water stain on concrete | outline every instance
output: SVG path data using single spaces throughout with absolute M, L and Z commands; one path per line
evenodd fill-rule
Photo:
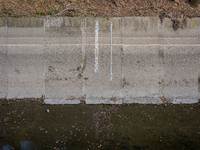
M 79 73 L 77 76 L 78 79 L 81 79 L 82 78 L 82 74 Z
M 198 91 L 200 94 L 200 77 L 198 77 Z
M 54 72 L 54 67 L 53 66 L 49 66 L 48 69 L 49 72 Z
M 20 71 L 19 70 L 15 68 L 14 72 L 15 70 L 15 73 L 20 74 Z

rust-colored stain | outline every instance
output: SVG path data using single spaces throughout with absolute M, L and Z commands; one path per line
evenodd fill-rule
M 101 96 L 102 101 L 103 100 L 106 100 L 106 98 Z
M 86 96 L 77 97 L 71 96 L 72 97 L 64 100 L 85 100 Z
M 160 97 L 160 100 L 164 103 L 172 103 L 172 99 L 168 98 Z
M 113 97 L 109 99 L 112 101 L 115 102 L 117 101 L 117 98 L 115 97 Z

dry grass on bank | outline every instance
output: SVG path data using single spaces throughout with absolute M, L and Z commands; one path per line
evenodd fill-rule
M 37 17 L 54 16 L 58 14 L 57 16 L 84 17 L 84 16 L 93 17 L 117 17 L 138 16 L 158 16 L 172 18 L 183 18 L 184 16 L 189 17 L 200 17 L 200 0 L 122 0 L 64 0 L 0 0 L 0 17 L 10 16 L 11 17 Z M 61 11 L 64 10 L 66 11 Z

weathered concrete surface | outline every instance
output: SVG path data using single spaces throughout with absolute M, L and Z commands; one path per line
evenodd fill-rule
M 98 62 L 99 60 L 98 70 L 96 73 L 94 70 L 94 61 L 95 61 L 94 57 L 93 48 L 95 46 L 87 46 L 86 49 L 86 67 L 84 81 L 85 79 L 86 99 L 86 104 L 103 103 L 109 104 L 112 103 L 117 103 L 115 104 L 123 103 L 121 102 L 123 101 L 118 99 L 122 97 L 121 90 L 121 57 L 120 57 L 122 53 L 120 47 L 118 46 L 113 46 L 113 59 L 112 64 L 113 62 L 112 69 L 112 80 L 111 82 L 110 65 L 111 65 L 110 60 L 110 46 L 104 45 L 99 46 L 99 50 L 100 48 Z
M 7 98 L 28 98 L 26 97 L 35 98 L 40 98 L 45 93 L 44 88 L 44 61 L 43 56 L 44 58 L 44 53 L 43 46 L 41 45 L 31 46 L 33 45 L 23 46 L 25 45 L 20 46 L 16 45 L 7 45 L 7 75 L 8 88 L 7 92 L 8 92 Z
M 122 77 L 123 83 L 122 87 L 124 91 L 124 94 L 125 102 L 137 102 L 136 96 L 137 97 L 150 97 L 156 99 L 160 99 L 158 97 L 162 96 L 162 93 L 160 93 L 159 88 L 159 84 L 158 84 L 162 79 L 163 67 L 161 63 L 162 63 L 162 59 L 160 55 L 160 50 L 163 48 L 160 46 L 142 46 L 144 45 L 137 46 L 131 45 L 133 46 L 124 46 L 123 51 L 124 51 L 122 69 Z M 147 103 L 146 100 L 145 103 Z M 150 103 L 152 102 L 151 100 Z
M 84 101 L 87 104 L 95 104 L 99 103 L 110 104 L 133 103 L 153 103 L 153 104 L 166 102 L 179 103 L 196 103 L 200 97 L 200 31 L 200 18 L 188 19 L 184 26 L 176 31 L 173 30 L 173 22 L 169 19 L 165 18 L 162 23 L 157 17 L 144 17 L 106 18 L 69 18 L 65 17 L 51 18 L 0 18 L 0 97 L 15 98 L 23 98 L 27 97 L 31 98 L 46 97 L 45 102 L 51 104 L 78 104 Z M 99 21 L 98 40 L 98 71 L 94 72 L 95 66 L 95 20 Z M 113 22 L 112 47 L 112 66 L 111 63 L 111 44 L 110 23 Z
M 168 45 L 164 46 L 164 73 L 163 78 L 164 82 L 161 84 L 164 84 L 164 90 L 163 88 L 164 97 L 168 98 L 175 97 L 177 97 L 171 100 L 175 103 L 177 102 L 175 101 L 182 101 L 179 99 L 184 99 L 184 97 L 186 98 L 185 102 L 191 102 L 192 100 L 195 101 L 195 99 L 198 99 L 198 79 L 199 61 L 199 57 L 200 51 L 199 46 L 194 46 L 190 45 L 189 47 L 188 45 L 182 46 L 184 45 L 178 46 L 166 46 Z M 189 97 L 191 99 L 188 101 Z
M 46 45 L 45 48 L 45 98 L 50 99 L 59 100 L 67 100 L 65 101 L 72 100 L 80 99 L 83 95 L 82 90 L 82 80 L 83 76 L 81 70 L 81 60 L 82 56 L 81 51 L 81 46 L 77 45 Z
M 2 98 L 7 96 L 7 88 L 8 90 L 7 84 L 8 80 L 7 79 L 7 54 L 6 47 L 4 46 L 0 46 L 0 86 L 1 84 L 0 89 L 0 97 Z

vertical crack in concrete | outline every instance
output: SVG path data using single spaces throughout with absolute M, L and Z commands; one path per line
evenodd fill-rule
M 111 35 L 110 39 L 111 37 L 110 44 L 111 51 L 110 54 L 111 52 L 110 65 L 110 79 L 112 83 L 112 26 L 113 26 L 111 21 L 110 26 L 110 31 Z
M 123 73 L 123 61 L 124 53 L 123 38 L 123 34 L 124 22 L 124 18 L 121 18 L 121 23 L 120 27 L 121 33 L 121 53 L 120 51 L 121 55 L 120 53 L 121 57 L 121 88 L 122 86 L 121 93 L 122 98 L 124 94 L 123 81 L 124 78 Z
M 158 82 L 159 86 L 158 84 L 159 88 L 159 95 L 160 97 L 164 97 L 164 86 L 165 88 L 164 80 L 164 76 L 165 70 L 164 71 L 165 66 L 164 68 L 165 63 L 163 62 L 165 62 L 164 58 L 165 46 L 162 44 L 164 44 L 163 31 L 163 27 L 164 21 L 161 21 L 159 18 L 158 20 L 158 41 L 159 47 L 158 54 L 159 58 L 160 72 L 160 82 Z
M 85 76 L 86 62 L 85 45 L 86 47 L 86 37 L 85 28 L 86 24 L 85 26 L 86 20 L 86 18 L 82 19 L 81 20 L 81 24 L 82 38 L 81 36 L 82 42 L 82 59 L 81 68 L 83 76 L 84 78 Z M 83 77 L 82 79 L 82 95 L 84 96 L 86 95 L 86 91 L 85 84 L 86 81 Z
M 160 71 L 160 82 L 158 82 L 159 86 L 159 95 L 160 97 L 164 97 L 164 85 L 165 87 L 164 82 L 164 52 L 163 47 L 165 50 L 165 47 L 161 46 L 159 46 L 158 56 L 159 56 Z
M 45 24 L 45 18 L 43 18 L 43 25 L 44 33 L 43 38 L 44 42 L 43 47 L 43 63 L 44 75 L 43 88 L 44 88 L 43 91 L 44 92 L 42 96 L 43 97 L 45 98 L 46 92 L 46 85 L 45 78 L 46 74 L 45 69 L 46 64 L 45 63 L 45 48 L 46 44 L 45 46 L 46 42 L 45 29 L 46 31 L 45 27 L 46 29 Z
M 200 75 L 198 78 L 198 94 L 200 97 Z
M 200 103 L 200 69 L 198 68 L 198 92 L 199 100 L 198 100 Z M 200 61 L 200 52 L 198 55 L 198 65 L 199 67 Z
M 6 46 L 5 51 L 6 49 L 6 81 L 7 79 L 6 84 L 7 84 L 6 93 L 6 97 L 8 97 L 8 70 L 7 72 L 8 68 L 8 62 L 9 64 L 8 54 L 8 45 L 7 47 L 8 43 L 7 45 L 8 37 L 8 30 L 7 23 L 8 25 L 7 20 L 7 18 L 5 18 L 5 23 L 6 37 L 6 43 L 5 41 Z

